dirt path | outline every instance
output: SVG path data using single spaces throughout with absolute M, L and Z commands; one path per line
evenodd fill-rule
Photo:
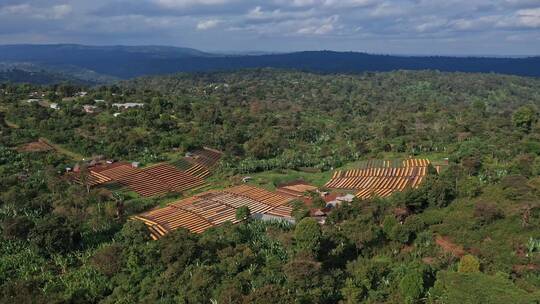
M 442 248 L 442 250 L 446 252 L 450 252 L 454 256 L 459 258 L 466 254 L 466 252 L 463 248 L 463 247 L 452 242 L 449 238 L 445 236 L 445 237 L 438 235 L 437 236 L 435 241 L 438 246 Z

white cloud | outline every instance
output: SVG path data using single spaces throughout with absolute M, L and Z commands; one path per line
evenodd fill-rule
M 169 8 L 182 8 L 200 5 L 208 6 L 215 5 L 221 5 L 226 4 L 233 1 L 229 0 L 154 0 L 154 2 L 161 6 Z
M 321 20 L 308 20 L 306 26 L 300 28 L 296 33 L 303 35 L 324 35 L 329 34 L 335 30 L 336 26 L 339 16 L 335 15 L 328 18 Z
M 0 8 L 0 15 L 19 16 L 27 18 L 42 19 L 61 19 L 69 15 L 72 11 L 71 5 L 66 4 L 56 5 L 46 8 L 33 7 L 28 4 L 22 4 L 18 5 L 5 6 Z
M 367 6 L 376 3 L 376 0 L 276 0 L 273 2 L 281 6 L 304 7 L 315 7 L 338 8 L 347 8 Z
M 387 2 L 385 2 L 376 6 L 370 13 L 371 16 L 376 17 L 387 17 L 399 15 L 405 13 L 406 11 L 404 8 L 396 4 L 392 4 Z
M 207 30 L 213 28 L 215 28 L 220 22 L 219 20 L 215 19 L 208 19 L 210 20 L 199 21 L 196 27 L 199 30 Z
M 516 14 L 517 16 L 517 20 L 518 24 L 519 24 L 526 27 L 535 28 L 540 28 L 540 7 L 536 8 L 519 10 Z
M 287 19 L 291 20 L 296 19 L 303 19 L 312 17 L 317 13 L 314 9 L 298 11 L 282 11 L 281 9 L 277 9 L 270 11 L 265 11 L 260 7 L 262 6 L 258 6 L 253 9 L 249 11 L 246 15 L 247 19 L 254 20 L 264 20 L 268 21 L 275 20 L 282 20 Z

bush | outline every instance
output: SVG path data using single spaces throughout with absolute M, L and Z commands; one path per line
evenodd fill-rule
M 410 233 L 403 225 L 397 224 L 392 228 L 391 235 L 391 239 L 403 243 L 409 243 Z
M 97 251 L 91 259 L 92 264 L 103 274 L 110 277 L 117 273 L 121 269 L 122 265 L 122 247 L 116 244 L 104 247 Z
M 307 251 L 315 254 L 319 250 L 322 233 L 319 224 L 312 218 L 304 218 L 296 225 L 294 233 L 297 247 L 300 251 Z
M 457 189 L 458 187 L 459 195 L 462 197 L 472 198 L 477 196 L 482 193 L 481 192 L 481 185 L 479 179 L 476 177 L 468 176 L 459 180 Z
M 392 215 L 389 215 L 385 217 L 383 221 L 383 231 L 388 238 L 391 238 L 392 232 L 395 226 L 399 224 L 396 218 Z
M 474 217 L 478 219 L 482 224 L 489 224 L 499 219 L 504 218 L 504 214 L 495 204 L 487 202 L 481 201 L 476 203 L 474 210 Z
M 430 291 L 429 303 L 462 304 L 466 303 L 515 304 L 525 304 L 536 303 L 535 296 L 530 294 L 523 290 L 518 288 L 509 280 L 500 276 L 491 276 L 481 273 L 459 273 L 453 272 L 441 271 L 437 273 L 437 279 L 435 285 Z
M 479 262 L 474 256 L 470 255 L 466 255 L 461 258 L 459 263 L 458 266 L 458 272 L 463 273 L 475 273 L 480 271 L 480 264 Z
M 68 222 L 67 218 L 53 215 L 49 215 L 37 221 L 36 225 L 29 235 L 31 242 L 40 250 L 46 253 L 65 253 L 78 247 L 81 236 L 78 228 Z
M 2 224 L 3 235 L 7 239 L 26 239 L 29 233 L 34 226 L 34 224 L 31 220 L 26 217 L 17 217 L 15 218 L 6 219 Z
M 413 270 L 406 274 L 401 280 L 399 284 L 400 292 L 403 297 L 407 303 L 413 303 L 423 295 L 424 289 L 423 275 L 417 270 Z

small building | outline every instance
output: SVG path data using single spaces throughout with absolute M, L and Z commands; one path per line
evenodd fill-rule
M 115 103 L 111 106 L 121 109 L 126 109 L 133 108 L 142 107 L 146 104 L 142 103 Z
M 345 195 L 336 195 L 334 199 L 327 201 L 327 207 L 332 208 L 334 208 L 340 205 L 344 202 L 352 202 L 355 197 L 355 196 L 351 194 L 347 194 Z
M 245 176 L 247 177 L 243 177 L 242 180 L 243 183 L 246 183 L 254 178 L 250 177 L 252 176 Z
M 58 103 L 52 103 L 48 106 L 51 108 L 55 110 L 58 110 L 59 108 L 59 107 Z
M 28 103 L 38 103 L 43 100 L 40 99 L 31 98 L 25 101 Z
M 113 114 L 114 117 L 118 117 L 121 113 L 117 113 L 119 112 Z
M 83 105 L 83 108 L 86 113 L 95 113 L 97 108 L 98 108 L 97 106 L 93 105 Z

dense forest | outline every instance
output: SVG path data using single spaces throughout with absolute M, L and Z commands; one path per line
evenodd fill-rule
M 65 83 L 52 86 L 2 84 L 0 90 L 0 303 L 422 303 L 540 303 L 540 124 L 537 117 L 540 104 L 540 79 L 492 74 L 445 73 L 429 71 L 325 75 L 269 69 L 232 72 L 188 74 L 140 78 L 113 85 L 87 88 Z M 275 184 L 299 175 L 316 181 L 337 168 L 354 168 L 356 161 L 371 159 L 421 157 L 449 163 L 439 175 L 433 171 L 418 189 L 409 189 L 385 199 L 354 200 L 335 209 L 322 226 L 299 212 L 296 225 L 250 219 L 235 225 L 227 224 L 196 235 L 180 228 L 157 241 L 152 241 L 145 226 L 129 217 L 172 199 L 127 197 L 123 214 L 116 212 L 117 198 L 102 189 L 87 189 L 64 178 L 65 167 L 93 156 L 140 162 L 146 165 L 183 156 L 185 152 L 205 146 L 220 149 L 225 155 L 212 181 L 216 187 L 222 187 L 247 174 L 266 177 Z M 42 138 L 56 147 L 44 152 L 25 152 L 19 147 Z M 117 103 L 144 103 L 142 107 L 119 109 Z M 34 98 L 44 99 L 47 103 L 27 102 Z M 83 106 L 93 106 L 90 114 Z
M 17 66 L 33 65 L 51 72 L 73 75 L 74 79 L 104 82 L 114 81 L 114 78 L 127 79 L 141 76 L 183 72 L 205 72 L 228 71 L 250 68 L 267 68 L 294 69 L 311 72 L 326 73 L 347 73 L 380 72 L 399 70 L 438 70 L 448 72 L 494 73 L 536 77 L 540 76 L 540 57 L 536 56 L 519 58 L 433 56 L 408 56 L 373 54 L 357 52 L 311 51 L 271 54 L 239 54 L 233 55 L 203 52 L 195 49 L 163 46 L 91 46 L 67 44 L 47 45 L 26 45 L 0 45 L 0 66 L 4 63 Z

